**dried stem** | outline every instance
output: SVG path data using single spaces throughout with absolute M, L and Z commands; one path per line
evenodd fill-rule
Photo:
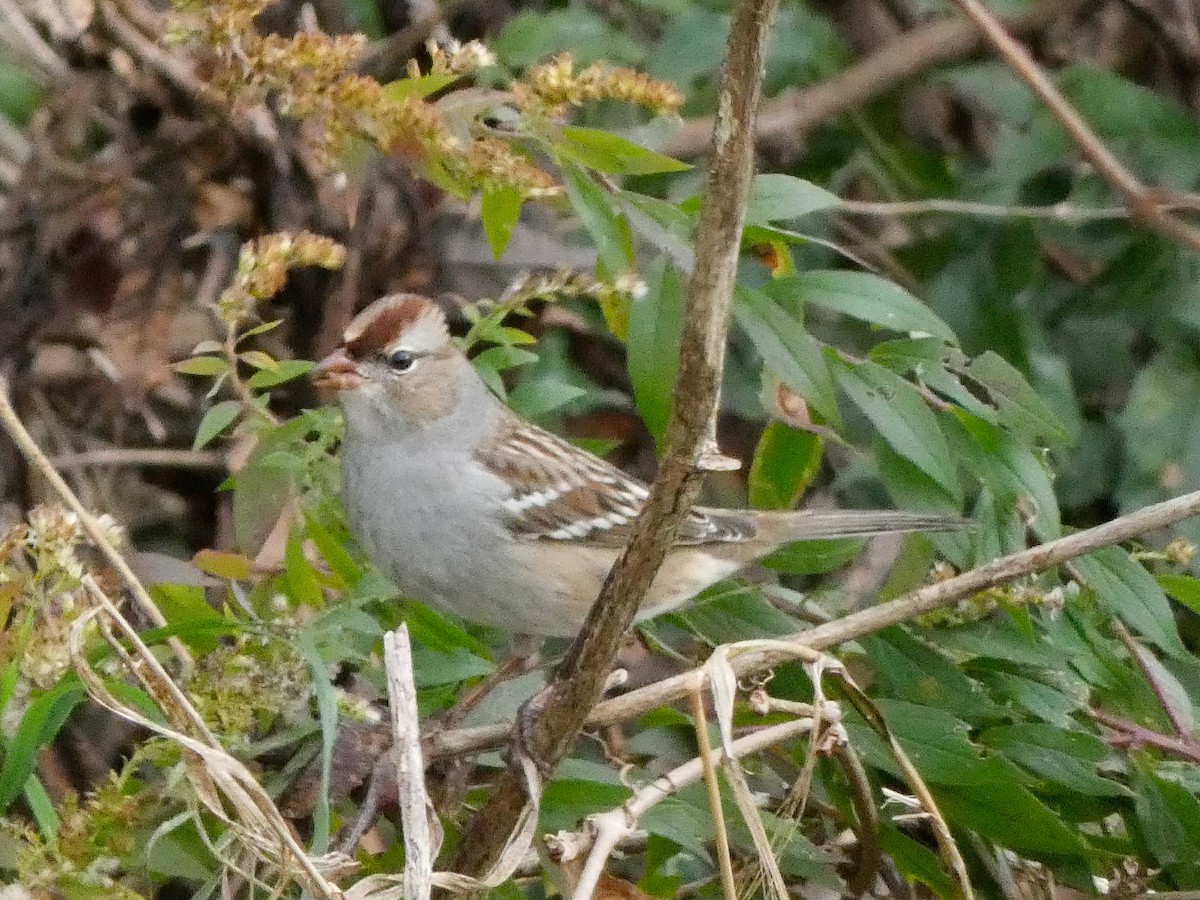
M 384 637 L 384 655 L 394 738 L 393 748 L 405 847 L 404 896 L 410 900 L 428 900 L 432 892 L 433 863 L 437 850 L 430 822 L 431 807 L 424 781 L 424 765 L 420 746 L 417 696 L 412 665 L 412 651 L 406 624 L 402 623 L 395 631 L 386 633 Z
M 736 900 L 738 893 L 733 870 L 727 827 L 724 816 L 718 777 L 709 739 L 707 716 L 704 706 L 704 699 L 699 689 L 691 695 L 695 731 L 706 790 L 713 819 L 721 882 L 725 900 Z M 583 900 L 587 896 L 577 893 L 577 900 Z
M 792 643 L 823 650 L 876 632 L 952 604 L 981 591 L 1053 568 L 1067 561 L 1177 523 L 1200 514 L 1200 490 L 1150 506 L 1089 529 L 1003 557 L 955 577 L 908 593 L 890 602 L 856 612 L 791 636 Z M 598 704 L 588 718 L 587 727 L 604 727 L 625 721 L 686 697 L 699 679 L 707 678 L 702 668 L 679 674 Z M 425 749 L 430 758 L 467 753 L 498 746 L 510 730 L 502 724 L 447 732 L 434 737 Z M 737 676 L 765 671 L 788 657 L 775 649 L 746 652 L 730 659 Z
M 711 431 L 718 403 L 742 228 L 752 175 L 756 114 L 761 93 L 766 37 L 777 0 L 740 0 L 734 11 L 731 34 L 721 75 L 712 164 L 708 176 L 697 241 L 697 265 L 690 278 L 672 415 L 663 462 L 630 541 L 612 569 L 576 641 L 538 701 L 541 710 L 522 732 L 527 749 L 543 765 L 552 766 L 566 755 L 590 711 L 600 697 L 620 644 L 674 539 L 677 526 L 694 501 L 703 465 L 714 456 Z M 490 799 L 469 824 L 454 868 L 467 873 L 486 871 L 527 802 L 518 770 L 511 768 L 502 775 Z
M 228 466 L 228 460 L 224 454 L 212 451 L 192 451 L 179 449 L 111 447 L 58 455 L 48 459 L 50 463 L 57 471 L 98 467 L 116 468 L 129 467 L 170 468 L 205 470 L 225 470 Z

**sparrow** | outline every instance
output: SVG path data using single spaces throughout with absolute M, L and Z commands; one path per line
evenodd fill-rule
M 581 627 L 649 494 L 646 485 L 611 464 L 513 413 L 487 386 L 451 338 L 443 312 L 429 299 L 415 294 L 394 294 L 373 302 L 350 322 L 338 347 L 313 370 L 316 386 L 335 395 L 345 418 L 345 433 L 340 450 L 342 493 L 348 524 L 371 559 L 405 595 L 457 617 L 519 635 L 572 637 Z M 960 519 L 921 513 L 837 510 L 762 511 L 694 506 L 682 521 L 676 539 L 637 614 L 639 621 L 679 608 L 702 590 L 777 549 L 795 541 L 957 528 Z

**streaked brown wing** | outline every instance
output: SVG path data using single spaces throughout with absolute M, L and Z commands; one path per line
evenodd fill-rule
M 502 431 L 494 444 L 479 453 L 480 462 L 510 485 L 513 493 L 502 502 L 513 531 L 525 538 L 560 541 L 586 541 L 593 546 L 620 547 L 627 543 L 632 525 L 649 494 L 645 485 L 603 460 L 538 427 L 522 422 L 512 422 Z M 715 512 L 693 510 L 681 525 L 676 543 L 690 545 L 718 542 L 741 542 L 753 536 L 753 527 L 741 517 L 727 517 Z

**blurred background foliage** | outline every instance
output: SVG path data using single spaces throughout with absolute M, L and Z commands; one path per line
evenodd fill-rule
M 221 60 L 216 44 L 158 41 L 182 21 L 144 0 L 0 1 L 0 370 L 13 376 L 16 407 L 87 506 L 112 515 L 168 623 L 146 635 L 156 649 L 176 637 L 197 657 L 188 696 L 231 753 L 250 763 L 316 854 L 339 844 L 359 817 L 366 832 L 347 848 L 364 873 L 400 871 L 403 859 L 389 802 L 377 822 L 363 795 L 376 758 L 390 745 L 379 640 L 403 620 L 413 633 L 421 712 L 446 728 L 506 720 L 545 677 L 540 668 L 498 685 L 469 712 L 457 703 L 507 658 L 509 637 L 449 620 L 392 591 L 347 535 L 336 496 L 338 420 L 301 378 L 357 308 L 389 290 L 438 295 L 485 378 L 520 412 L 649 479 L 666 421 L 729 3 L 694 0 L 546 3 L 279 2 L 262 11 L 262 31 L 365 34 L 362 70 L 401 96 L 416 94 L 463 140 L 498 139 L 562 187 L 539 197 L 435 169 L 427 147 L 375 147 L 370 126 L 337 147 L 331 175 L 318 120 L 282 116 L 270 95 L 232 108 L 202 88 Z M 930 0 L 783 3 L 773 34 L 720 424 L 721 447 L 744 467 L 709 479 L 707 502 L 772 508 L 833 503 L 963 512 L 979 524 L 965 535 L 806 544 L 775 553 L 762 573 L 714 587 L 697 604 L 643 626 L 622 657 L 636 687 L 700 662 L 719 643 L 788 635 L 1025 546 L 1200 487 L 1200 302 L 1197 255 L 1139 226 L 1014 73 L 985 53 L 949 3 Z M 1191 550 L 1198 522 L 1129 549 L 1112 548 L 838 650 L 934 793 L 982 897 L 1039 897 L 1200 890 L 1200 747 L 1194 721 L 1200 697 L 1200 593 Z M 38 897 L 250 895 L 249 871 L 187 788 L 178 751 L 91 705 L 64 648 L 82 607 L 81 572 L 107 574 L 86 551 L 76 523 L 53 512 L 50 488 L 0 445 L 1 803 L 0 876 Z M 1124 163 L 1181 210 L 1195 209 L 1200 165 L 1200 10 L 1189 0 L 996 1 L 989 5 L 1026 40 L 1066 97 Z M 869 779 L 801 739 L 746 761 L 788 888 L 803 897 L 957 895 L 885 739 L 847 710 L 848 743 Z M 569 829 L 697 753 L 691 713 L 671 706 L 584 738 L 546 788 L 540 831 Z M 612 869 L 622 896 L 720 896 L 711 809 L 696 785 L 657 807 Z M 565 112 L 513 101 L 542 65 L 567 50 L 575 66 L 630 67 L 679 86 L 680 116 L 655 116 L 611 92 Z M 451 852 L 503 758 L 495 750 L 432 762 L 429 779 Z M 404 79 L 409 59 L 430 72 L 424 38 L 482 39 L 498 58 L 461 81 Z M 126 680 L 94 633 L 88 658 L 121 701 L 154 716 L 152 698 Z M 756 891 L 756 846 L 729 799 L 730 839 L 743 892 Z M 802 667 L 784 666 L 755 683 L 777 700 L 811 701 L 814 689 Z M 539 897 L 559 890 L 534 859 L 495 893 Z M 739 702 L 737 725 L 749 729 L 782 717 Z M 272 266 L 287 286 L 255 293 L 252 275 Z M 242 243 L 273 232 L 326 235 L 293 243 Z

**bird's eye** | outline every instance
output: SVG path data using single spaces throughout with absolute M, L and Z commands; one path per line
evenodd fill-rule
M 387 363 L 392 370 L 398 373 L 403 373 L 411 370 L 415 365 L 417 361 L 417 356 L 413 351 L 404 349 L 399 349 L 392 352 L 387 358 Z

